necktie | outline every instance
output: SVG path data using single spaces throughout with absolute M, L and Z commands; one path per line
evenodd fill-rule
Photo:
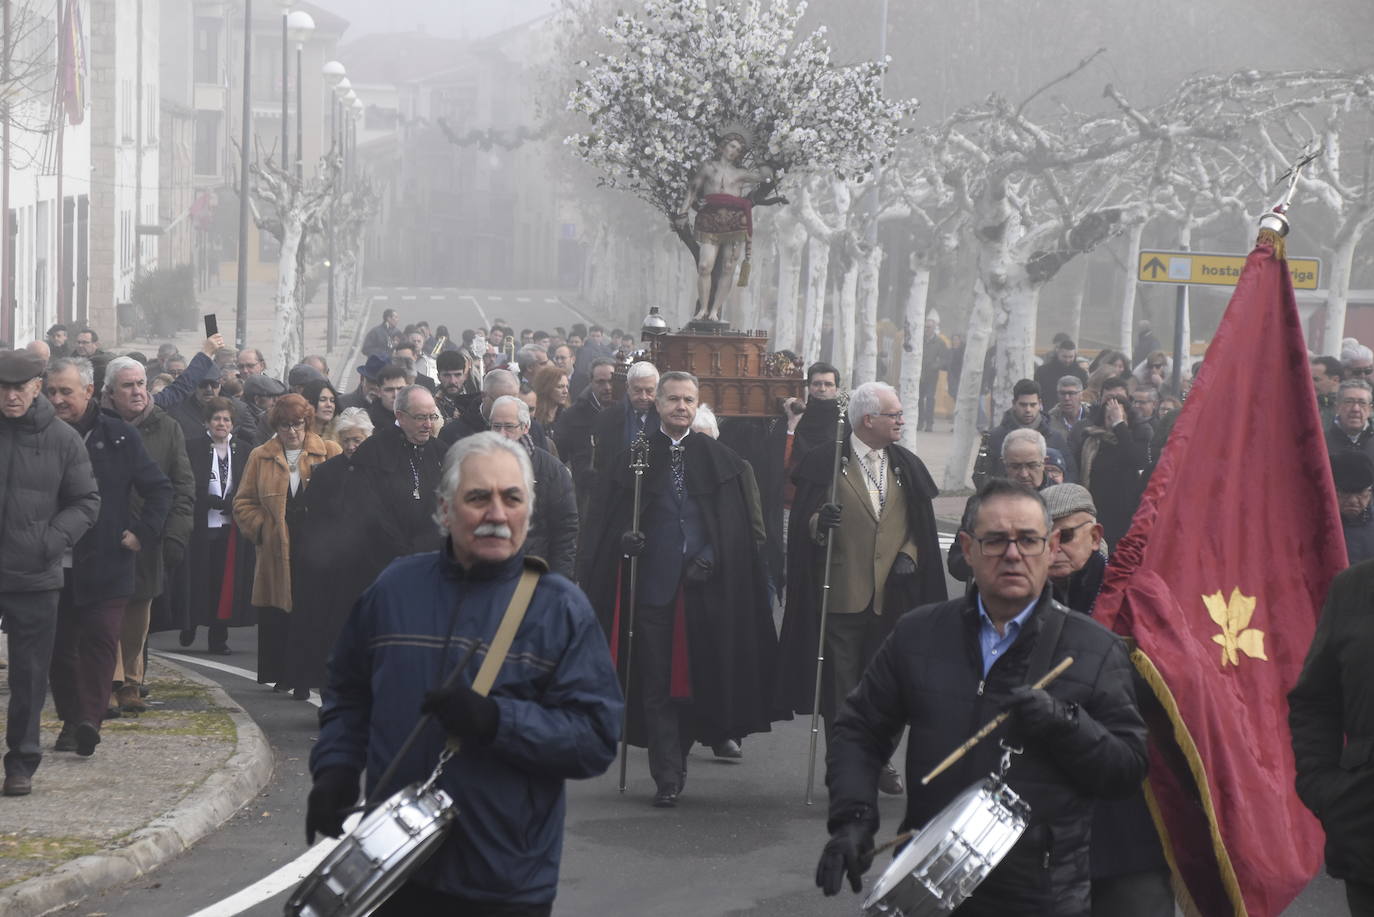
M 865 475 L 868 481 L 868 491 L 875 514 L 880 516 L 885 503 L 885 494 L 886 456 L 883 450 L 872 450 L 864 457 L 863 464 Z
M 678 444 L 671 444 L 670 449 L 670 465 L 672 472 L 674 493 L 679 502 L 684 499 L 685 492 L 685 465 L 684 456 L 685 448 Z

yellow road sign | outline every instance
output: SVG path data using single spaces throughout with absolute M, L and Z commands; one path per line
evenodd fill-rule
M 1246 259 L 1245 255 L 1196 252 L 1142 250 L 1139 256 L 1137 277 L 1140 282 L 1153 283 L 1234 286 L 1239 279 Z M 1321 264 L 1320 259 L 1288 257 L 1287 262 L 1295 289 L 1313 290 L 1318 288 Z

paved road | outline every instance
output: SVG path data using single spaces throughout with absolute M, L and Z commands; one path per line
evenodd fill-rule
M 819 787 L 813 808 L 803 805 L 810 722 L 777 723 L 772 733 L 748 738 L 743 762 L 721 762 L 699 747 L 690 757 L 687 790 L 677 810 L 655 810 L 648 803 L 653 789 L 643 751 L 632 751 L 627 794 L 617 793 L 615 769 L 600 779 L 571 783 L 561 885 L 555 913 L 563 917 L 592 917 L 632 913 L 646 917 L 757 915 L 761 917 L 816 917 L 858 913 L 858 901 L 851 895 L 827 901 L 811 885 L 815 861 L 824 839 L 824 789 Z M 153 650 L 186 657 L 199 671 L 219 681 L 265 729 L 278 759 L 273 780 L 257 801 L 189 853 L 139 881 L 83 904 L 74 913 L 129 917 L 217 917 L 278 915 L 299 870 L 289 871 L 272 892 L 247 896 L 255 902 L 220 903 L 304 855 L 303 810 L 307 790 L 306 757 L 315 733 L 315 707 L 255 684 L 255 632 L 235 629 L 229 640 L 236 654 L 227 658 L 180 650 L 173 634 L 155 635 Z M 1340 885 L 1321 876 L 1286 913 L 1284 917 L 1337 917 L 1346 913 Z M 891 830 L 901 816 L 902 799 L 882 800 L 884 828 Z M 243 669 L 247 678 L 214 665 Z
M 428 320 L 432 328 L 444 323 L 456 338 L 464 328 L 488 327 L 497 319 L 505 319 L 518 331 L 522 328 L 551 330 L 558 325 L 567 328 L 574 323 L 592 324 L 596 319 L 566 303 L 556 291 L 492 291 L 452 288 L 412 287 L 389 287 L 370 290 L 376 316 L 385 308 L 398 309 L 402 326 L 421 319 Z

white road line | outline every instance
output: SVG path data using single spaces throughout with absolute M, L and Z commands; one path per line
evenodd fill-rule
M 528 297 L 515 297 L 515 301 L 521 303 L 526 303 L 531 302 L 531 299 Z
M 503 302 L 503 297 L 499 296 L 489 296 L 488 299 L 493 302 Z
M 403 301 L 413 301 L 417 299 L 417 296 L 413 294 L 407 294 L 400 297 Z
M 560 300 L 553 298 L 546 298 L 542 301 L 547 304 L 557 304 Z
M 431 301 L 442 301 L 448 298 L 444 295 L 440 294 L 433 294 L 429 297 Z
M 399 286 L 394 288 L 399 291 L 409 290 L 411 288 L 407 286 Z
M 390 298 L 388 294 L 373 294 L 372 299 L 379 301 L 386 301 Z
M 256 673 L 243 668 L 199 657 L 163 651 L 154 651 L 154 655 L 181 663 L 187 663 L 228 673 L 257 683 Z M 322 701 L 313 692 L 308 701 L 313 705 L 319 707 Z
M 470 295 L 466 295 L 458 298 L 469 300 L 477 311 L 481 319 L 482 327 L 491 327 L 488 318 L 477 297 Z

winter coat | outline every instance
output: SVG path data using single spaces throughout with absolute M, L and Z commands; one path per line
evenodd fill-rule
M 134 595 L 137 555 L 122 546 L 121 539 L 125 529 L 133 533 L 140 541 L 140 553 L 160 554 L 162 534 L 175 497 L 173 484 L 149 455 L 137 430 L 113 413 L 100 411 L 92 402 L 92 425 L 85 441 L 101 494 L 100 511 L 95 525 L 74 547 L 71 577 L 74 605 L 80 607 Z M 135 494 L 140 505 L 137 516 L 133 510 Z
M 467 740 L 439 777 L 439 786 L 452 796 L 463 819 L 413 877 L 416 884 L 473 900 L 532 904 L 552 901 L 556 894 L 566 805 L 565 781 L 600 776 L 614 760 L 624 706 L 607 644 L 585 595 L 562 576 L 544 573 L 489 695 L 499 708 L 497 734 L 486 741 Z M 492 640 L 525 564 L 543 567 L 518 553 L 504 563 L 464 570 L 445 549 L 400 559 L 391 564 L 353 607 L 329 662 L 329 685 L 320 714 L 320 734 L 309 759 L 313 776 L 337 767 L 356 778 L 366 769 L 369 796 L 418 718 L 424 694 L 439 685 L 471 648 Z M 445 743 L 444 730 L 435 722 L 424 732 L 382 795 L 427 776 Z M 466 667 L 460 681 L 468 684 L 479 670 L 480 653 Z
M 1333 581 L 1298 682 L 1289 695 L 1289 722 L 1296 764 L 1296 789 L 1301 800 L 1321 821 L 1326 834 L 1325 861 L 1332 877 L 1368 882 L 1374 874 L 1374 670 L 1368 662 L 1374 657 L 1374 561 L 1366 561 L 1341 572 Z
M 1067 366 L 1058 361 L 1055 350 L 1045 355 L 1044 362 L 1034 371 L 1034 379 L 1040 388 L 1042 403 L 1053 404 L 1057 398 L 1058 381 L 1066 376 L 1075 376 L 1084 387 L 1087 383 L 1088 373 L 1076 362 Z
M 1082 423 L 1083 442 L 1079 470 L 1081 484 L 1088 489 L 1098 510 L 1098 517 L 1109 545 L 1114 546 L 1127 532 L 1144 490 L 1147 469 L 1150 465 L 1150 445 L 1154 435 L 1153 427 L 1149 422 L 1133 423 L 1122 421 L 1110 430 L 1101 425 L 1101 411 L 1099 407 L 1093 411 L 1093 418 Z
M 0 592 L 38 592 L 63 588 L 62 561 L 65 553 L 96 523 L 101 499 L 90 458 L 79 434 L 72 427 L 58 419 L 50 402 L 41 393 L 21 418 L 0 417 Z
M 1333 456 L 1345 451 L 1362 453 L 1374 461 L 1374 426 L 1368 425 L 1353 439 L 1334 421 L 1326 427 L 1325 437 L 1328 455 Z
M 208 514 L 212 507 L 232 516 L 234 496 L 246 470 L 253 447 L 235 434 L 230 441 L 230 492 L 223 498 L 213 498 L 209 491 L 211 472 L 216 466 L 213 443 L 203 424 L 199 436 L 187 441 L 188 456 L 196 479 L 196 499 L 194 508 L 192 537 L 188 557 L 191 592 L 186 618 L 179 626 L 190 627 L 220 623 L 230 626 L 251 626 L 255 621 L 250 602 L 256 561 L 254 549 L 250 541 L 234 525 L 234 565 L 224 569 L 224 576 L 232 579 L 230 597 L 230 616 L 226 621 L 216 618 L 219 608 L 216 597 L 207 595 L 205 586 L 210 582 L 212 563 Z M 228 552 L 228 540 L 213 549 Z M 221 594 L 225 587 L 221 581 Z
M 289 612 L 292 607 L 292 592 L 290 559 L 291 545 L 286 523 L 286 506 L 290 483 L 290 471 L 281 441 L 275 438 L 254 449 L 241 476 L 233 504 L 235 522 L 243 533 L 257 548 L 256 567 L 251 601 L 256 606 L 274 608 Z M 342 452 L 337 443 L 324 441 L 316 433 L 306 432 L 299 461 L 300 488 L 294 499 L 302 499 L 314 467 Z
M 579 508 L 585 510 L 586 500 L 590 497 L 592 484 L 592 426 L 605 405 L 596 399 L 594 390 L 588 388 L 576 397 L 572 405 L 559 416 L 555 432 L 561 460 L 570 468 L 578 496 Z
M 1014 644 L 983 676 L 976 594 L 918 609 L 900 619 L 837 716 L 827 758 L 830 831 L 853 821 L 878 831 L 877 778 L 880 769 L 894 752 L 904 725 L 910 728 L 905 761 L 909 796 L 899 832 L 924 826 L 958 794 L 997 768 L 1000 739 L 1009 735 L 1005 724 L 924 788 L 918 780 L 1001 709 L 1013 688 L 1026 683 L 1031 655 L 1050 614 L 1065 615 L 1050 664 L 1071 655 L 1075 663 L 1046 689 L 1058 700 L 1078 705 L 1074 727 L 1049 742 L 1026 737 L 1016 739 L 1025 749 L 1008 772 L 1008 784 L 1031 808 L 1030 824 L 1018 842 L 959 911 L 969 917 L 1086 917 L 1090 912 L 1089 846 L 1094 799 L 1125 796 L 1138 790 L 1146 771 L 1146 730 L 1136 705 L 1130 664 L 1122 640 L 1086 616 L 1070 613 L 1051 598 L 1047 588 Z
M 143 413 L 129 423 L 141 434 L 146 451 L 173 486 L 173 500 L 162 534 L 161 550 L 143 550 L 138 555 L 134 600 L 152 600 L 163 592 L 167 573 L 165 559 L 169 554 L 174 561 L 183 558 L 190 539 L 195 493 L 195 480 L 186 451 L 184 435 L 180 425 L 163 409 L 151 404 Z M 141 518 L 142 499 L 136 496 L 132 503 L 135 515 Z
M 576 566 L 579 515 L 571 473 L 554 455 L 537 447 L 530 451 L 535 483 L 534 511 L 525 543 L 525 551 L 530 556 L 544 559 L 551 571 L 572 579 Z

